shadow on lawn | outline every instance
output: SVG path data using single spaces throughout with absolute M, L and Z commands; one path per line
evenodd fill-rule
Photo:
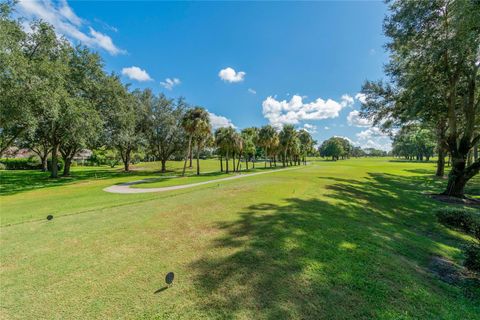
M 468 318 L 480 311 L 479 303 L 464 298 L 457 288 L 445 284 L 431 275 L 427 268 L 432 256 L 441 255 L 445 243 L 459 248 L 464 242 L 436 223 L 431 211 L 437 204 L 420 193 L 433 186 L 422 177 L 406 177 L 384 174 L 370 174 L 366 182 L 329 177 L 324 178 L 335 182 L 327 187 L 329 202 L 316 199 L 287 198 L 285 205 L 262 203 L 246 207 L 237 221 L 219 223 L 217 227 L 223 231 L 224 236 L 215 240 L 207 254 L 193 264 L 199 296 L 203 297 L 205 311 L 220 317 L 235 317 L 321 319 L 369 318 L 380 317 L 396 318 L 413 313 L 417 317 L 457 317 Z
M 31 190 L 65 185 L 88 180 L 101 180 L 127 176 L 128 175 L 140 176 L 145 175 L 151 175 L 156 172 L 146 171 L 138 171 L 124 172 L 119 169 L 115 170 L 109 169 L 83 169 L 81 170 L 72 172 L 71 176 L 67 177 L 60 177 L 57 179 L 50 178 L 50 173 L 30 170 L 6 170 L 0 172 L 0 195 L 11 195 Z

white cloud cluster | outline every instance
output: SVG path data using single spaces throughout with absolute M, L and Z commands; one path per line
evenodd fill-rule
M 136 80 L 141 82 L 153 80 L 146 71 L 138 67 L 134 66 L 130 67 L 127 67 L 122 69 L 122 75 L 124 75 L 133 80 Z
M 234 83 L 243 81 L 246 74 L 246 73 L 242 71 L 236 72 L 233 68 L 229 67 L 226 68 L 221 70 L 220 71 L 218 75 L 222 80 L 227 82 Z
M 173 88 L 181 83 L 181 81 L 177 78 L 169 79 L 171 78 L 166 78 L 165 81 L 161 82 L 160 81 L 160 85 L 167 89 L 168 90 L 172 90 Z
M 317 132 L 317 126 L 310 124 L 306 123 L 303 125 L 303 129 L 311 134 L 313 134 Z
M 324 100 L 319 98 L 312 102 L 308 103 L 303 103 L 303 97 L 297 95 L 293 95 L 290 101 L 283 100 L 281 101 L 276 100 L 274 97 L 270 96 L 262 102 L 263 114 L 273 126 L 280 127 L 286 124 L 297 124 L 301 121 L 306 120 L 318 120 L 338 117 L 339 113 L 345 105 L 331 99 Z
M 379 128 L 375 127 L 371 127 L 367 129 L 360 132 L 356 134 L 357 139 L 358 139 L 356 144 L 364 148 L 373 148 L 387 151 L 391 150 L 392 142 L 388 134 L 382 132 Z
M 363 118 L 360 116 L 360 112 L 356 110 L 354 110 L 349 113 L 347 117 L 347 121 L 350 126 L 364 127 L 368 127 L 372 126 L 372 121 L 368 119 Z
M 215 114 L 211 112 L 209 112 L 210 121 L 212 126 L 213 130 L 224 127 L 229 127 L 236 128 L 233 124 L 231 120 L 223 116 L 220 116 Z
M 18 10 L 27 20 L 40 19 L 54 26 L 56 32 L 72 40 L 78 41 L 90 47 L 99 48 L 105 50 L 111 54 L 116 55 L 121 53 L 125 53 L 125 51 L 117 47 L 109 36 L 97 31 L 91 27 L 88 27 L 88 34 L 80 29 L 88 23 L 77 16 L 68 4 L 66 0 L 62 0 L 55 3 L 49 0 L 36 1 L 26 0 L 20 0 L 18 3 Z
M 347 94 L 343 94 L 341 98 L 341 102 L 340 102 L 343 107 L 349 107 L 353 105 L 354 103 L 354 98 Z

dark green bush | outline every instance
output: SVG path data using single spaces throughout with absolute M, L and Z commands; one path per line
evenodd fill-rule
M 0 163 L 3 164 L 6 170 L 32 170 L 41 169 L 41 164 L 36 158 L 30 157 L 32 158 L 16 158 L 4 159 L 0 159 Z
M 480 245 L 476 244 L 477 243 L 472 243 L 466 247 L 465 252 L 465 256 L 466 256 L 464 264 L 468 269 L 475 271 L 480 272 Z
M 461 230 L 466 233 L 475 237 L 480 240 L 480 215 L 472 210 L 469 210 L 461 208 L 443 208 L 437 210 L 436 213 L 437 218 L 440 223 L 446 226 Z

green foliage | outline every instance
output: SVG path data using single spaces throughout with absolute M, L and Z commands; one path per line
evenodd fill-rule
M 465 258 L 464 265 L 469 269 L 478 272 L 480 272 L 480 245 L 477 243 L 473 243 L 472 241 L 465 249 Z
M 38 160 L 37 158 L 31 157 L 29 158 L 16 158 L 0 159 L 0 164 L 2 164 L 4 169 L 9 170 L 34 170 L 41 169 L 41 164 Z
M 404 157 L 411 160 L 413 159 L 418 160 L 429 160 L 433 156 L 435 147 L 436 147 L 435 136 L 431 130 L 424 129 L 417 125 L 403 126 L 400 131 L 395 136 L 393 140 L 392 149 L 392 155 Z
M 444 225 L 458 229 L 466 233 L 475 237 L 480 241 L 480 215 L 472 210 L 465 209 L 461 208 L 440 208 L 442 209 L 437 209 L 435 213 L 439 222 Z
M 337 160 L 342 156 L 346 156 L 348 155 L 346 147 L 348 145 L 350 145 L 349 141 L 343 138 L 339 137 L 333 137 L 323 142 L 319 149 L 320 155 L 320 156 L 325 157 L 332 157 L 332 160 Z

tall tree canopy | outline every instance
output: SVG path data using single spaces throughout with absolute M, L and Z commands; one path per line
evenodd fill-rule
M 439 173 L 443 172 L 443 148 L 451 154 L 452 167 L 444 194 L 457 197 L 463 197 L 465 184 L 480 171 L 480 159 L 467 166 L 467 154 L 480 141 L 480 91 L 479 87 L 480 47 L 480 2 L 471 0 L 427 0 L 423 1 L 391 1 L 389 5 L 390 13 L 385 19 L 384 30 L 390 40 L 387 46 L 390 52 L 390 60 L 385 69 L 389 82 L 366 82 L 362 90 L 368 97 L 362 108 L 363 115 L 385 126 L 401 125 L 414 121 L 420 121 L 425 125 L 437 129 L 437 147 L 440 151 L 439 164 Z

